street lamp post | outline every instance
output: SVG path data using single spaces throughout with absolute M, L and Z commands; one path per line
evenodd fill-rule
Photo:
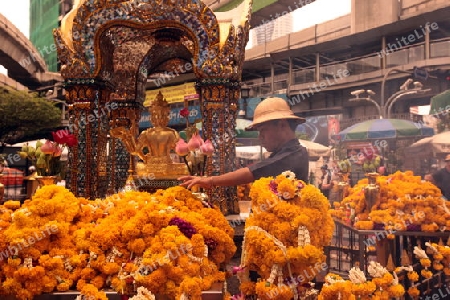
M 384 114 L 383 113 L 382 108 L 378 103 L 377 101 L 371 98 L 371 95 L 373 95 L 376 93 L 371 90 L 358 90 L 360 91 L 355 91 L 351 93 L 357 97 L 348 100 L 351 102 L 359 101 L 361 100 L 370 102 L 374 104 L 377 108 L 380 119 L 382 119 Z M 365 97 L 360 98 L 359 95 L 363 93 L 367 93 L 368 95 L 369 96 Z
M 430 91 L 430 89 L 422 89 L 422 84 L 419 82 L 414 82 L 410 78 L 405 81 L 405 83 L 399 87 L 401 89 L 392 95 L 385 101 L 383 95 L 381 95 L 382 99 L 381 104 L 380 104 L 375 100 L 370 97 L 376 93 L 370 90 L 357 90 L 350 93 L 356 97 L 348 100 L 352 102 L 359 101 L 367 101 L 373 103 L 377 108 L 379 113 L 380 119 L 385 118 L 391 118 L 391 110 L 396 101 L 403 97 L 403 96 L 424 93 Z M 359 97 L 366 92 L 369 95 L 366 97 Z M 409 87 L 413 83 L 415 88 L 410 89 Z M 384 91 L 384 88 L 381 89 Z
M 420 94 L 425 93 L 430 91 L 432 89 L 428 89 L 422 90 L 421 88 L 418 88 L 407 91 L 402 91 L 404 92 L 397 95 L 392 95 L 396 97 L 390 97 L 388 100 L 385 107 L 386 109 L 386 114 L 388 118 L 391 118 L 391 109 L 395 102 L 401 98 L 406 95 Z

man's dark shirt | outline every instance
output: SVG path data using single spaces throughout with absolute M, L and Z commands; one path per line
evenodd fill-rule
M 272 153 L 267 159 L 249 166 L 249 168 L 252 173 L 255 180 L 257 180 L 263 177 L 276 176 L 285 171 L 290 171 L 295 172 L 296 178 L 304 181 L 308 184 L 309 168 L 309 156 L 306 148 L 301 145 L 297 139 L 292 139 L 286 143 L 277 151 Z
M 436 186 L 440 189 L 442 193 L 447 199 L 448 200 L 450 200 L 450 172 L 445 168 L 443 168 L 432 175 L 433 178 L 436 183 Z

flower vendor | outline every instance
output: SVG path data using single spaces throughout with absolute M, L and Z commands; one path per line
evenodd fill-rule
M 308 166 L 309 160 L 307 149 L 301 145 L 295 135 L 295 130 L 298 124 L 305 122 L 305 119 L 294 115 L 287 102 L 281 98 L 274 97 L 265 99 L 256 107 L 252 124 L 245 129 L 259 131 L 259 138 L 262 146 L 266 148 L 272 154 L 268 158 L 263 161 L 254 164 L 222 175 L 205 177 L 191 176 L 183 176 L 178 179 L 183 181 L 182 186 L 189 188 L 195 185 L 205 188 L 210 188 L 214 186 L 232 186 L 250 183 L 263 177 L 276 176 L 286 170 L 290 170 L 295 173 L 296 178 L 307 182 L 308 178 L 309 170 Z
M 450 154 L 448 154 L 445 158 L 445 167 L 437 171 L 431 175 L 431 182 L 437 185 L 441 190 L 444 197 L 448 200 L 450 199 Z

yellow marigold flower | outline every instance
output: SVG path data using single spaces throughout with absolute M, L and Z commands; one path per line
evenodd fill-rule
M 404 287 L 400 284 L 395 284 L 397 285 L 393 285 L 389 286 L 388 291 L 389 294 L 391 298 L 395 298 L 400 297 L 404 295 L 405 291 Z
M 21 204 L 20 201 L 12 200 L 8 200 L 3 203 L 3 206 L 7 208 L 8 209 L 15 210 L 19 208 L 20 208 Z
M 408 279 L 413 282 L 417 282 L 419 280 L 419 276 L 417 272 L 415 271 L 410 271 L 412 272 L 408 272 L 407 275 Z
M 433 275 L 434 274 L 430 271 L 426 269 L 422 269 L 421 271 L 421 275 L 425 278 L 427 279 L 432 277 Z
M 408 294 L 412 297 L 418 297 L 420 294 L 420 292 L 416 286 L 411 286 L 413 287 L 409 287 L 408 292 Z

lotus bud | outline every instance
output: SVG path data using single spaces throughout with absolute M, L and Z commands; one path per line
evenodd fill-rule
M 53 154 L 54 157 L 58 157 L 61 156 L 62 152 L 62 148 L 61 147 L 57 147 L 56 146 L 55 151 Z
M 30 146 L 29 148 L 28 146 L 28 155 L 30 156 L 34 156 L 36 151 L 36 150 L 35 148 Z
M 28 156 L 27 152 L 21 151 L 18 152 L 19 156 L 23 159 L 26 159 Z
M 40 148 L 43 144 L 40 140 L 38 140 L 35 145 L 37 147 L 35 148 Z
M 188 144 L 182 139 L 178 139 L 180 140 L 176 143 L 175 152 L 180 156 L 186 156 L 189 152 Z
M 54 145 L 51 141 L 47 140 L 40 148 L 43 153 L 48 154 L 52 154 L 54 153 L 56 149 Z
M 200 150 L 202 154 L 207 155 L 212 155 L 214 151 L 214 148 L 210 140 L 206 140 L 203 145 L 200 146 Z
M 45 157 L 46 156 L 42 155 L 37 159 L 36 166 L 39 168 L 45 168 L 46 166 L 46 162 Z
M 194 134 L 191 138 L 188 143 L 188 149 L 191 151 L 198 149 L 204 142 L 202 138 L 197 134 Z

